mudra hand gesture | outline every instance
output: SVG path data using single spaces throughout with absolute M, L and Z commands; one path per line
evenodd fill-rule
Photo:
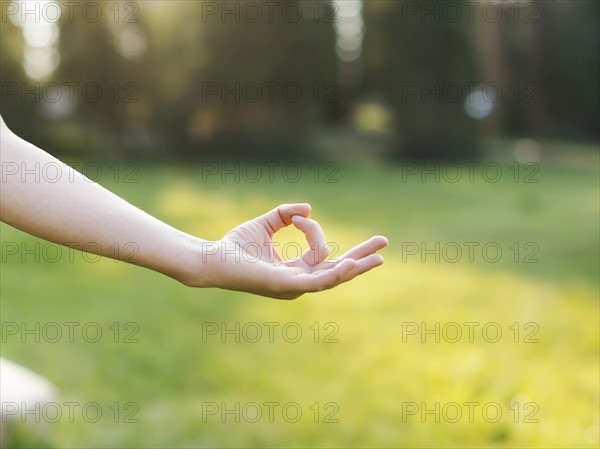
M 281 299 L 295 299 L 304 293 L 320 291 L 332 288 L 357 276 L 383 263 L 383 258 L 375 252 L 388 245 L 386 237 L 377 236 L 357 246 L 338 258 L 330 260 L 326 260 L 329 253 L 325 236 L 319 223 L 309 218 L 311 207 L 307 204 L 286 204 L 278 207 L 266 214 L 249 221 L 233 229 L 217 242 L 206 242 L 202 257 L 213 286 L 235 290 L 240 290 Z M 291 224 L 305 234 L 308 247 L 301 257 L 287 261 L 282 259 L 273 241 L 274 233 Z

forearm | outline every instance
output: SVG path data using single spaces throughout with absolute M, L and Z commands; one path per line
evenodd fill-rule
M 2 178 L 0 188 L 0 220 L 33 235 L 50 241 L 136 264 L 159 272 L 185 283 L 191 282 L 194 275 L 193 283 L 208 285 L 197 270 L 203 241 L 171 227 L 130 204 L 99 185 L 91 181 L 42 150 L 16 136 L 2 123 L 0 158 L 2 165 Z M 48 167 L 62 167 L 61 176 L 55 181 L 38 173 Z

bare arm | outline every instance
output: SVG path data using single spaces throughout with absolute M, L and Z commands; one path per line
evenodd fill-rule
M 137 249 L 133 257 L 137 264 L 165 274 L 176 279 L 185 279 L 187 268 L 192 265 L 199 240 L 175 229 L 133 206 L 96 183 L 91 181 L 42 150 L 23 140 L 10 131 L 2 120 L 0 158 L 2 165 L 2 181 L 0 195 L 0 217 L 3 222 L 43 239 L 77 248 L 99 249 L 98 254 L 111 257 L 129 253 L 115 250 L 133 242 Z M 40 175 L 41 170 L 55 171 L 55 167 L 61 170 L 58 182 L 50 182 Z
M 91 250 L 101 255 L 121 259 L 160 272 L 187 285 L 197 287 L 215 287 L 246 291 L 266 296 L 289 299 L 295 298 L 306 292 L 327 289 L 346 281 L 382 263 L 383 259 L 374 252 L 388 244 L 384 237 L 376 237 L 358 246 L 334 262 L 326 261 L 325 239 L 319 224 L 307 218 L 311 207 L 305 204 L 284 205 L 233 230 L 219 241 L 209 242 L 182 232 L 153 217 L 75 171 L 47 153 L 13 134 L 0 117 L 0 159 L 2 166 L 2 176 L 0 192 L 0 219 L 4 222 L 40 238 L 79 249 Z M 291 223 L 304 232 L 311 247 L 299 261 L 283 261 L 272 246 L 272 234 Z M 34 171 L 62 167 L 62 176 L 46 180 L 46 176 L 34 176 Z M 135 253 L 114 250 L 135 244 Z M 266 249 L 258 254 L 255 249 L 259 247 Z

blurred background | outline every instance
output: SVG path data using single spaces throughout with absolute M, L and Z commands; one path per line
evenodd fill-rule
M 599 3 L 595 1 L 284 1 L 274 2 L 228 1 L 2 2 L 1 52 L 2 116 L 12 131 L 53 154 L 141 208 L 184 231 L 216 240 L 231 228 L 284 202 L 309 201 L 329 240 L 342 251 L 376 233 L 390 238 L 384 267 L 337 289 L 286 304 L 234 292 L 189 290 L 159 276 L 122 263 L 65 255 L 51 260 L 42 242 L 2 224 L 2 323 L 100 323 L 106 334 L 96 342 L 23 338 L 3 333 L 1 354 L 45 376 L 57 386 L 63 401 L 102 403 L 108 420 L 63 419 L 51 424 L 55 447 L 593 447 L 600 445 L 599 336 Z M 297 323 L 304 335 L 294 344 L 275 332 L 275 340 L 223 337 L 219 331 L 264 322 Z M 223 408 L 268 402 L 300 404 L 303 418 L 250 419 L 221 414 Z M 502 412 L 497 420 L 479 412 L 469 419 L 466 403 L 497 404 Z M 134 403 L 136 423 L 114 418 L 114 404 L 124 415 Z M 136 329 L 136 343 L 115 337 L 114 329 Z M 491 323 L 502 332 L 495 342 L 479 331 Z M 463 338 L 445 333 L 448 323 L 459 323 Z M 296 233 L 285 231 L 280 243 L 302 242 Z M 11 444 L 26 447 L 30 434 L 24 430 Z M 471 342 L 464 323 L 479 323 Z M 462 419 L 443 407 L 459 403 Z M 207 415 L 207 404 L 219 404 L 218 412 Z M 217 336 L 205 332 L 217 323 Z

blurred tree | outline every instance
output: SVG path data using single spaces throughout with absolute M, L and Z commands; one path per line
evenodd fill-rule
M 65 111 L 66 122 L 56 124 L 63 140 L 63 146 L 70 144 L 68 149 L 86 153 L 97 158 L 107 157 L 114 158 L 125 152 L 153 151 L 154 143 L 150 135 L 153 89 L 148 73 L 152 63 L 151 52 L 150 32 L 142 11 L 137 6 L 129 11 L 120 10 L 122 3 L 103 8 L 102 18 L 96 22 L 83 15 L 63 16 L 61 20 L 61 34 L 60 45 L 61 63 L 52 80 L 62 86 L 74 85 L 75 101 L 71 111 Z M 130 7 L 137 3 L 129 2 Z
M 43 21 L 48 15 L 40 6 L 29 8 L 29 15 L 14 14 L 2 25 L 1 38 L 2 111 L 11 127 L 19 134 L 55 154 L 98 160 L 119 157 L 127 150 L 147 150 L 152 140 L 139 135 L 127 138 L 132 129 L 138 129 L 143 121 L 149 129 L 149 108 L 152 91 L 146 75 L 149 62 L 147 38 L 149 34 L 142 13 L 135 2 L 127 2 L 136 14 L 127 16 L 122 3 L 104 4 L 93 2 L 94 8 L 85 9 L 80 5 L 62 6 L 60 18 L 50 21 Z M 34 66 L 41 64 L 40 48 L 56 55 L 59 63 L 47 73 L 25 69 L 28 51 L 34 56 Z M 48 29 L 57 35 L 48 40 Z M 23 38 L 27 34 L 31 42 Z
M 40 136 L 36 131 L 40 129 L 34 123 L 37 113 L 37 106 L 34 95 L 24 95 L 24 87 L 30 90 L 34 87 L 26 78 L 22 65 L 24 40 L 21 29 L 14 24 L 10 20 L 6 20 L 0 28 L 0 69 L 1 91 L 0 113 L 15 132 L 28 137 L 33 141 L 38 140 Z
M 335 32 L 332 24 L 308 14 L 306 7 L 296 0 L 286 0 L 270 11 L 267 7 L 247 9 L 243 2 L 183 2 L 177 19 L 169 23 L 166 32 L 168 43 L 161 48 L 161 63 L 155 72 L 160 84 L 161 109 L 157 126 L 165 125 L 177 147 L 187 157 L 258 159 L 264 158 L 295 159 L 307 154 L 309 127 L 321 118 L 330 85 L 335 82 Z M 219 9 L 207 9 L 207 3 Z
M 465 95 L 469 90 L 465 84 L 476 80 L 474 54 L 467 28 L 463 22 L 451 23 L 433 15 L 407 14 L 407 5 L 433 10 L 444 2 L 365 1 L 365 18 L 366 24 L 365 53 L 367 85 L 368 92 L 385 100 L 395 113 L 398 142 L 391 152 L 393 159 L 430 159 L 435 160 L 472 159 L 478 155 L 478 124 L 467 116 L 464 107 Z
M 577 2 L 554 2 L 536 1 L 532 3 L 527 15 L 521 14 L 520 20 L 507 21 L 505 33 L 508 37 L 505 43 L 507 56 L 506 75 L 507 81 L 520 88 L 518 97 L 507 106 L 508 110 L 505 116 L 505 131 L 514 135 L 532 135 L 537 137 L 586 140 L 599 138 L 600 108 L 599 58 L 600 50 L 600 2 L 586 0 Z

